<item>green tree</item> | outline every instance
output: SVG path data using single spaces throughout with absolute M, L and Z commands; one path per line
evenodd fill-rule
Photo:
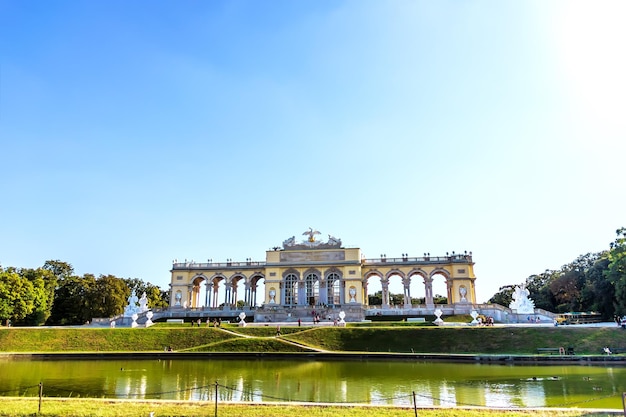
M 160 287 L 136 278 L 127 278 L 123 280 L 130 289 L 135 291 L 135 293 L 139 298 L 145 291 L 148 301 L 148 308 L 161 308 L 169 306 L 169 293 L 160 289 Z
M 382 290 L 372 294 L 368 294 L 368 304 L 371 306 L 382 305 Z
M 582 310 L 587 311 L 593 311 L 601 313 L 604 320 L 608 320 L 613 318 L 615 313 L 615 306 L 614 302 L 615 296 L 615 288 L 612 282 L 610 281 L 605 273 L 608 269 L 609 261 L 607 252 L 603 252 L 594 264 L 586 273 L 585 283 L 581 294 Z
M 437 304 L 444 305 L 448 303 L 448 299 L 447 296 L 443 296 L 439 294 L 435 294 L 433 298 L 434 304 Z
M 60 325 L 70 325 L 83 324 L 93 318 L 92 314 L 93 312 L 92 308 L 94 301 L 90 295 L 94 294 L 95 278 L 92 274 L 85 274 L 83 277 L 73 276 L 66 277 L 60 280 L 56 289 L 52 313 L 48 321 L 49 324 Z
M 498 304 L 508 308 L 512 300 L 512 296 L 514 292 L 516 285 L 506 285 L 501 287 L 500 287 L 498 291 L 492 298 L 488 300 L 488 303 Z
M 43 265 L 42 269 L 50 271 L 59 280 L 63 279 L 68 278 L 74 275 L 74 269 L 72 265 L 68 263 L 57 260 L 48 260 Z
M 608 257 L 609 263 L 608 268 L 605 273 L 607 278 L 615 286 L 615 299 L 614 303 L 616 312 L 620 315 L 626 314 L 626 228 L 621 228 L 616 231 L 617 237 L 615 241 L 610 244 L 610 249 L 608 253 Z
M 545 270 L 544 273 L 532 275 L 527 278 L 525 283 L 526 287 L 530 293 L 530 297 L 534 302 L 536 308 L 540 308 L 552 312 L 556 311 L 556 301 L 553 294 L 550 290 L 550 284 L 561 274 L 557 271 L 551 270 Z
M 557 303 L 556 312 L 561 313 L 571 311 L 581 311 L 581 288 L 585 277 L 583 272 L 576 270 L 570 270 L 560 274 L 551 282 L 549 288 Z
M 20 275 L 24 278 L 30 281 L 33 285 L 34 293 L 34 307 L 33 312 L 26 316 L 23 321 L 23 324 L 30 325 L 43 325 L 50 316 L 54 299 L 54 292 L 57 285 L 57 278 L 52 271 L 42 268 L 36 269 L 23 269 L 19 270 Z
M 8 319 L 15 323 L 22 320 L 34 310 L 34 288 L 32 283 L 28 280 L 22 277 L 13 269 L 0 271 L 0 321 L 6 322 Z
M 95 283 L 88 295 L 88 306 L 90 310 L 91 318 L 106 317 L 113 317 L 122 314 L 127 303 L 127 299 L 130 294 L 130 290 L 123 279 L 118 278 L 112 275 L 102 275 L 95 280 Z

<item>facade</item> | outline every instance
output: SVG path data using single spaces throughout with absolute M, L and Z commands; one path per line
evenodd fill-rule
M 403 308 L 411 308 L 411 282 L 416 279 L 424 286 L 426 307 L 434 306 L 432 284 L 434 275 L 444 276 L 446 284 L 448 304 L 465 304 L 469 306 L 476 303 L 474 265 L 471 253 L 436 256 L 411 257 L 387 258 L 366 259 L 359 248 L 343 248 L 340 240 L 330 236 L 327 242 L 317 241 L 318 231 L 311 229 L 302 234 L 309 237 L 300 243 L 292 237 L 284 241 L 282 248 L 276 247 L 266 252 L 266 262 L 232 262 L 218 263 L 174 262 L 171 272 L 170 296 L 171 308 L 211 308 L 234 309 L 239 299 L 247 308 L 262 303 L 264 309 L 281 310 L 315 306 L 356 310 L 366 310 L 368 302 L 368 281 L 373 278 L 380 279 L 382 290 L 382 309 L 390 308 L 389 291 L 389 279 L 393 276 L 399 276 L 402 280 L 404 291 Z M 221 288 L 224 292 L 223 303 L 218 304 L 218 292 Z M 263 294 L 256 294 L 260 283 L 264 283 Z M 243 288 L 245 292 L 242 297 L 236 292 Z

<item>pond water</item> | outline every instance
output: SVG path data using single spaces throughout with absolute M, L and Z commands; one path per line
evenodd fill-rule
M 38 383 L 43 382 L 43 396 L 99 397 L 133 399 L 215 400 L 216 392 L 219 401 L 287 401 L 413 405 L 413 392 L 418 406 L 557 407 L 622 408 L 621 394 L 626 390 L 626 368 L 613 366 L 528 366 L 399 361 L 255 360 L 185 359 L 157 360 L 18 360 L 0 359 L 0 396 L 38 396 Z

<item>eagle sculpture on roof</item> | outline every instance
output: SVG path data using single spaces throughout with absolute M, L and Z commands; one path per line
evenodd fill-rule
M 315 242 L 315 235 L 317 235 L 321 234 L 320 232 L 313 229 L 314 228 L 309 227 L 309 230 L 304 232 L 303 235 L 305 235 L 309 236 L 308 239 L 309 242 Z

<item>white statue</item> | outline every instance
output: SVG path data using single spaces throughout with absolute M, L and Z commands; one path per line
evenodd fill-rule
M 128 302 L 127 306 L 125 307 L 124 314 L 125 317 L 130 317 L 138 311 L 137 304 L 138 299 L 135 293 L 134 289 L 133 289 L 127 300 Z
M 345 319 L 346 315 L 347 314 L 343 311 L 340 311 L 339 314 L 340 321 L 339 319 L 338 324 L 341 327 L 345 327 L 346 325 Z
M 517 314 L 534 314 L 534 302 L 528 298 L 529 294 L 528 288 L 527 290 L 524 283 L 520 286 L 517 286 L 513 294 L 513 300 L 509 306 L 510 309 L 516 311 Z
M 356 292 L 357 294 L 356 288 L 352 286 L 349 290 L 350 299 L 350 303 L 355 303 L 356 301 Z
M 341 246 L 341 239 L 336 238 L 330 235 L 328 235 L 328 244 L 330 245 L 337 246 Z
M 275 302 L 276 291 L 273 287 L 271 290 L 270 288 L 269 295 L 270 299 L 269 300 L 269 304 L 274 304 Z
M 435 321 L 433 322 L 437 325 L 443 325 L 444 323 L 444 322 L 441 318 L 441 314 L 442 316 L 443 312 L 440 308 L 436 308 L 434 312 L 434 314 L 436 317 Z
M 148 303 L 146 292 L 143 292 L 143 293 L 140 299 L 139 300 L 139 312 L 141 312 L 142 313 L 147 311 L 148 309 L 147 305 Z
M 466 302 L 467 300 L 466 296 L 467 294 L 467 290 L 465 286 L 461 286 L 459 289 L 459 293 L 461 297 L 460 301 L 462 302 Z
M 476 325 L 480 323 L 479 322 L 477 319 L 479 315 L 479 314 L 476 310 L 472 310 L 470 314 L 473 320 L 472 319 L 471 324 L 472 324 Z
M 285 248 L 293 246 L 295 246 L 296 242 L 295 240 L 295 236 L 292 236 L 292 237 L 284 241 L 283 242 L 283 247 Z
M 145 323 L 145 327 L 149 327 L 153 325 L 154 324 L 151 319 L 152 319 L 153 315 L 153 313 L 152 311 L 148 311 L 146 314 L 147 320 Z

